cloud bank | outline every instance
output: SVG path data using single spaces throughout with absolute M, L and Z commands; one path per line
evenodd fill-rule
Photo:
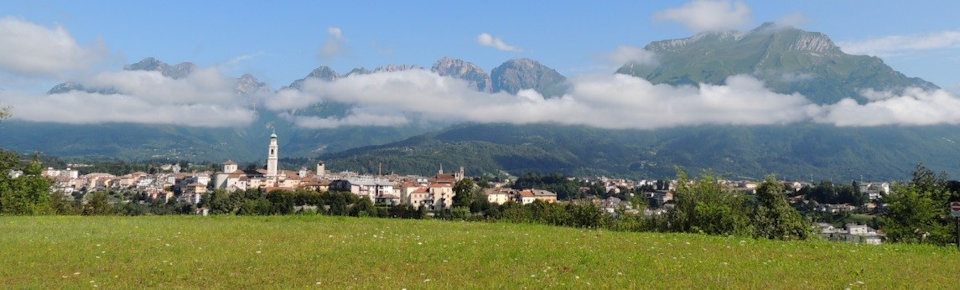
M 106 46 L 100 43 L 87 47 L 83 47 L 78 44 L 68 31 L 59 25 L 52 29 L 17 18 L 11 17 L 0 18 L 0 71 L 5 71 L 9 73 L 38 77 L 56 77 L 70 71 L 80 71 L 105 58 L 109 54 Z
M 488 33 L 482 33 L 477 36 L 477 42 L 482 45 L 495 48 L 502 51 L 511 51 L 518 52 L 523 50 L 518 47 L 508 44 L 498 37 L 495 37 Z
M 156 71 L 123 71 L 102 73 L 81 81 L 84 86 L 95 88 L 114 88 L 118 94 L 106 94 L 76 90 L 57 94 L 30 94 L 0 91 L 0 102 L 13 106 L 15 118 L 27 121 L 84 124 L 118 122 L 123 123 L 164 124 L 200 127 L 223 127 L 248 125 L 258 117 L 252 107 L 255 100 L 249 96 L 243 96 L 233 93 L 238 81 L 223 75 L 216 68 L 200 68 L 184 78 L 178 79 L 169 78 Z
M 334 81 L 308 80 L 301 91 L 290 89 L 280 91 L 265 105 L 270 110 L 291 112 L 328 101 L 354 105 L 345 117 L 302 116 L 281 112 L 282 117 L 308 128 L 330 128 L 342 126 L 386 126 L 403 125 L 420 120 L 526 124 L 535 123 L 549 123 L 590 126 L 615 129 L 649 129 L 710 124 L 743 125 L 761 125 L 812 122 L 848 126 L 960 124 L 960 113 L 949 108 L 960 108 L 960 98 L 943 90 L 931 91 L 909 89 L 902 93 L 863 91 L 871 102 L 861 105 L 851 99 L 830 105 L 816 105 L 800 94 L 783 94 L 772 92 L 751 75 L 730 76 L 723 85 L 677 86 L 651 83 L 641 78 L 621 74 L 585 76 L 571 79 L 571 88 L 563 97 L 547 99 L 532 90 L 524 90 L 515 95 L 503 93 L 484 93 L 473 90 L 466 81 L 440 76 L 424 69 L 351 76 Z
M 654 15 L 654 19 L 660 21 L 669 21 L 676 22 L 695 32 L 726 30 L 733 30 L 751 24 L 752 20 L 752 11 L 746 4 L 741 1 L 731 1 L 695 0 L 684 5 L 678 8 L 669 9 L 659 12 Z
M 906 35 L 896 35 L 859 41 L 851 41 L 839 42 L 838 44 L 844 52 L 851 54 L 861 54 L 885 57 L 901 55 L 907 53 L 928 50 L 960 48 L 960 30 L 951 30 L 924 34 Z

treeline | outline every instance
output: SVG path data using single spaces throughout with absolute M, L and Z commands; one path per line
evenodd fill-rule
M 857 206 L 861 206 L 869 201 L 867 194 L 861 191 L 857 182 L 850 184 L 837 184 L 827 181 L 823 181 L 815 185 L 802 187 L 797 194 L 804 195 L 805 199 L 816 201 L 817 203 L 838 204 L 849 204 Z
M 518 178 L 513 184 L 512 189 L 541 189 L 550 191 L 557 194 L 558 199 L 563 200 L 573 199 L 582 197 L 580 190 L 580 183 L 577 181 L 559 173 L 551 174 L 526 173 Z

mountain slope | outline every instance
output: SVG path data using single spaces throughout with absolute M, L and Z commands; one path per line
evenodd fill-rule
M 652 130 L 610 130 L 576 126 L 544 125 L 459 125 L 441 132 L 424 135 L 385 145 L 364 147 L 321 156 L 331 168 L 373 173 L 381 162 L 386 171 L 430 174 L 441 162 L 447 167 L 465 166 L 470 174 L 492 173 L 503 170 L 517 174 L 525 172 L 562 172 L 578 175 L 615 175 L 648 178 L 675 176 L 674 166 L 680 166 L 693 173 L 708 170 L 725 177 L 761 178 L 765 175 L 774 173 L 783 178 L 807 180 L 835 179 L 839 182 L 860 178 L 889 180 L 906 178 L 917 163 L 922 162 L 933 168 L 945 170 L 953 176 L 960 175 L 960 164 L 953 162 L 960 154 L 960 126 L 840 128 L 829 125 L 806 124 L 740 127 L 736 126 L 705 126 Z
M 862 103 L 867 101 L 859 92 L 864 89 L 885 90 L 897 90 L 907 87 L 938 88 L 933 84 L 918 78 L 909 78 L 889 67 L 876 57 L 844 54 L 825 34 L 805 31 L 790 27 L 781 27 L 768 23 L 748 32 L 706 32 L 688 38 L 658 41 L 648 44 L 645 49 L 656 54 L 657 64 L 627 63 L 616 72 L 642 77 L 654 83 L 683 84 L 695 85 L 699 83 L 722 84 L 729 75 L 748 74 L 763 80 L 770 89 L 781 93 L 800 92 L 816 104 L 832 104 L 844 98 L 853 98 Z
M 522 59 L 513 59 L 506 62 L 495 68 L 491 71 L 492 85 L 492 92 L 506 92 L 515 95 L 518 91 L 526 89 L 532 89 L 540 93 L 545 97 L 554 97 L 561 96 L 567 89 L 566 77 L 562 75 L 555 70 L 533 60 L 524 58 Z

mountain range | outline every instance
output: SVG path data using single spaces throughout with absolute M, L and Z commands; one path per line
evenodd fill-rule
M 794 179 L 902 179 L 918 161 L 955 175 L 960 174 L 960 165 L 949 161 L 960 158 L 960 129 L 951 125 L 921 126 L 839 127 L 827 124 L 804 123 L 755 126 L 709 125 L 644 130 L 628 129 L 620 130 L 550 124 L 413 123 L 399 126 L 352 126 L 329 129 L 298 128 L 289 118 L 278 117 L 276 113 L 257 108 L 259 119 L 246 127 L 212 128 L 114 123 L 90 125 L 71 125 L 8 120 L 0 125 L 0 147 L 26 152 L 38 151 L 50 155 L 79 158 L 116 158 L 127 160 L 166 158 L 219 162 L 229 159 L 262 163 L 268 126 L 277 128 L 284 156 L 306 160 L 325 159 L 331 168 L 374 173 L 380 163 L 388 171 L 428 174 L 440 163 L 451 168 L 465 166 L 469 174 L 540 172 L 561 172 L 577 175 L 612 175 L 653 178 L 674 176 L 674 166 L 681 166 L 695 172 L 708 171 L 728 177 L 757 178 L 770 172 Z M 832 104 L 849 97 L 863 104 L 868 101 L 861 92 L 866 89 L 895 91 L 910 87 L 937 89 L 935 84 L 899 73 L 875 57 L 846 54 L 824 34 L 766 23 L 748 32 L 705 32 L 688 38 L 650 42 L 644 49 L 656 55 L 655 61 L 626 63 L 615 72 L 643 78 L 655 84 L 688 85 L 721 84 L 732 75 L 751 75 L 775 92 L 786 94 L 799 93 L 815 104 Z M 302 90 L 309 79 L 333 81 L 354 75 L 415 70 L 424 70 L 466 81 L 469 87 L 479 92 L 516 94 L 522 90 L 535 90 L 546 98 L 560 97 L 571 87 L 566 76 L 532 59 L 511 59 L 487 72 L 475 64 L 459 59 L 443 57 L 428 69 L 415 65 L 388 65 L 369 70 L 358 67 L 342 75 L 323 65 L 280 89 Z M 123 67 L 127 70 L 158 71 L 164 76 L 175 79 L 188 77 L 197 67 L 189 62 L 171 65 L 151 57 Z M 293 116 L 344 117 L 357 105 L 325 100 L 311 107 L 286 113 Z M 50 88 L 50 95 L 76 90 L 104 94 L 118 94 L 117 88 L 89 86 L 78 82 L 66 82 Z M 251 95 L 270 88 L 248 73 L 236 79 L 234 94 Z

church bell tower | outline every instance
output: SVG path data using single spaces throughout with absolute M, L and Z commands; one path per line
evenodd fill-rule
M 268 149 L 267 168 L 267 178 L 272 180 L 276 180 L 277 176 L 278 151 L 277 136 L 275 130 L 275 128 L 270 137 L 270 141 Z

